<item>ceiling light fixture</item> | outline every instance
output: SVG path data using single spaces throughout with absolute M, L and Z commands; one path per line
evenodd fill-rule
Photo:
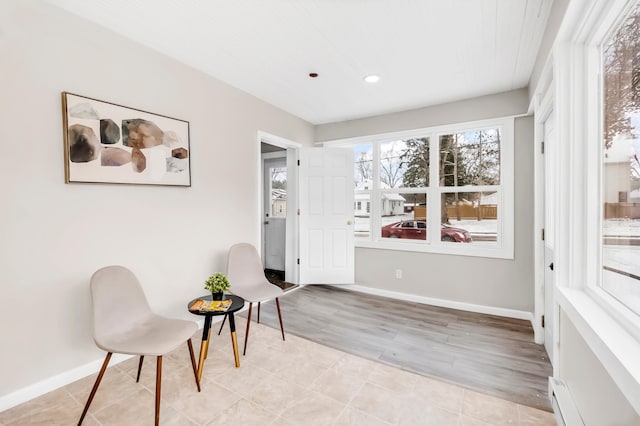
M 374 75 L 369 75 L 365 77 L 364 76 L 364 81 L 368 83 L 374 83 L 379 81 L 380 77 L 378 75 L 372 74 Z

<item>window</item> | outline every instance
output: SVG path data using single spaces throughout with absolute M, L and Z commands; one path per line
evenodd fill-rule
M 380 227 L 380 239 L 401 239 L 411 243 L 416 240 L 427 241 L 426 210 L 426 201 L 429 178 L 429 137 L 416 137 L 414 138 L 402 138 L 389 141 L 383 141 L 375 145 L 379 150 L 379 182 L 378 186 L 379 194 L 375 199 L 380 201 L 379 212 L 376 219 L 376 227 Z
M 640 4 L 636 4 L 605 41 L 602 48 L 602 123 L 603 127 L 602 186 L 601 196 L 602 208 L 601 287 L 635 313 L 640 315 L 640 242 Z
M 271 167 L 269 171 L 271 178 L 271 216 L 275 218 L 286 218 L 287 187 L 287 167 Z
M 466 230 L 471 234 L 472 242 L 496 243 L 498 239 L 498 201 L 500 194 L 500 155 L 501 129 L 497 127 L 484 129 L 443 135 L 440 136 L 440 185 L 445 186 L 447 191 L 462 190 L 457 192 L 444 192 L 441 196 L 442 201 L 441 222 Z M 469 192 L 469 187 L 477 190 Z
M 626 88 L 632 87 L 637 96 L 638 89 L 633 77 L 638 67 L 638 49 L 625 49 L 619 37 L 631 28 L 629 18 L 638 19 L 638 0 L 609 0 L 589 2 L 571 2 L 566 11 L 570 16 L 562 39 L 556 42 L 552 59 L 554 126 L 559 142 L 554 150 L 553 173 L 557 183 L 554 193 L 555 257 L 555 296 L 560 309 L 552 309 L 566 316 L 636 411 L 640 412 L 640 375 L 637 368 L 640 349 L 640 321 L 630 306 L 632 291 L 618 292 L 616 278 L 629 278 L 634 261 L 624 257 L 633 252 L 634 246 L 625 243 L 630 237 L 632 218 L 621 210 L 626 203 L 633 203 L 631 171 L 633 143 L 617 144 L 621 138 L 628 138 L 633 130 L 633 112 L 638 110 Z M 563 335 L 556 334 L 555 353 L 579 356 L 563 345 Z M 616 51 L 622 47 L 628 53 L 634 51 L 635 59 Z M 622 288 L 631 289 L 627 284 L 635 281 L 627 281 Z M 618 269 L 622 274 L 605 268 Z M 637 33 L 632 38 L 638 41 Z M 613 225 L 624 225 L 616 229 Z
M 513 119 L 502 119 L 402 132 L 328 144 L 352 145 L 354 149 L 355 233 L 357 246 L 414 251 L 422 251 L 504 258 L 513 258 Z

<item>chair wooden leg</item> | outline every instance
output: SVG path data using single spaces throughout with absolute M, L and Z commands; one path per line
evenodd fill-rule
M 245 335 L 245 340 L 244 344 L 243 357 L 246 353 L 246 351 L 249 333 L 251 319 L 252 311 L 252 303 L 250 303 L 249 306 L 248 316 L 247 321 Z
M 223 320 L 219 330 L 218 334 L 219 336 L 222 330 L 224 325 L 227 318 L 227 314 L 225 314 L 223 318 Z
M 283 341 L 285 340 L 285 336 L 284 332 L 282 319 L 280 306 L 278 298 L 275 298 L 277 309 L 279 320 Z
M 78 423 L 78 426 L 81 425 L 85 416 L 94 397 L 98 387 L 107 368 L 109 362 L 113 352 L 109 352 L 106 356 L 100 371 L 95 382 L 90 394 Z
M 138 371 L 137 374 L 136 383 L 138 383 L 140 378 L 142 366 L 143 364 L 144 357 L 145 356 L 141 355 L 139 361 Z
M 193 370 L 196 383 L 198 391 L 199 393 L 201 390 L 200 384 L 199 382 L 197 370 L 194 354 L 191 337 L 187 342 L 191 360 Z
M 257 323 L 260 323 L 260 314 L 261 302 L 258 302 L 258 306 L 257 319 Z
M 157 359 L 156 385 L 155 402 L 155 426 L 159 426 L 160 411 L 161 391 L 161 387 L 162 365 L 162 356 L 158 356 Z

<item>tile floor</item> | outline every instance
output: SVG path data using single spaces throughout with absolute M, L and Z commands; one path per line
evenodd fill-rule
M 203 373 L 201 394 L 196 389 L 186 344 L 165 357 L 163 364 L 161 425 L 221 425 L 230 424 L 283 426 L 300 425 L 435 425 L 439 426 L 520 425 L 542 426 L 556 424 L 551 413 L 520 405 L 349 354 L 291 335 L 283 343 L 279 330 L 252 323 L 247 355 L 241 358 L 241 368 L 235 369 L 229 333 L 226 326 L 220 336 L 214 335 Z M 153 423 L 155 382 L 155 358 L 146 359 L 140 383 L 136 383 L 137 357 L 108 368 L 83 424 L 87 426 L 104 425 L 148 425 Z M 96 375 L 92 375 L 35 399 L 0 413 L 0 425 L 76 425 Z M 245 319 L 237 317 L 239 346 L 243 344 Z M 201 331 L 194 336 L 194 348 L 197 358 Z

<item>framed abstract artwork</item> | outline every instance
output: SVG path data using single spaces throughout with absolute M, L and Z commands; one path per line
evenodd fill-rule
M 189 122 L 70 93 L 64 91 L 62 95 L 65 162 L 65 183 L 114 183 L 181 186 L 191 186 L 190 175 L 190 159 Z

